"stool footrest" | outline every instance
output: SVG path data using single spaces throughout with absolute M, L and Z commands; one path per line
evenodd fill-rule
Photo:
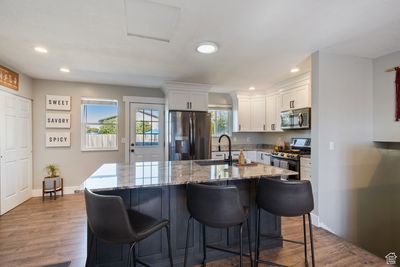
M 137 262 L 146 267 L 152 267 L 150 265 L 144 262 L 137 258 L 136 257 L 136 262 Z
M 206 245 L 207 248 L 213 249 L 229 253 L 237 255 L 240 255 L 240 252 L 232 250 L 231 250 L 227 248 L 216 246 L 210 245 Z M 243 256 L 250 257 L 250 254 L 244 253 L 243 252 Z

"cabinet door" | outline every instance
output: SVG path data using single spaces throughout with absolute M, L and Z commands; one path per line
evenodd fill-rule
M 296 108 L 295 109 L 308 107 L 310 106 L 309 99 L 309 93 L 308 86 L 304 86 L 299 89 L 294 91 L 293 94 L 293 99 L 292 108 Z
M 190 93 L 190 97 L 189 106 L 190 110 L 197 111 L 208 111 L 208 93 Z
M 293 109 L 293 102 L 295 101 L 296 95 L 295 97 L 296 93 L 297 92 L 293 92 L 292 90 L 285 92 L 282 95 L 282 104 L 281 106 L 283 111 L 284 111 L 288 110 Z
M 283 109 L 282 108 L 282 96 L 280 95 L 275 95 L 275 120 L 274 131 L 282 131 L 281 127 L 281 123 L 280 114 Z
M 277 117 L 276 110 L 277 105 L 276 101 L 276 97 L 275 95 L 271 95 L 266 97 L 266 130 L 269 131 L 274 131 L 274 130 L 276 127 L 276 121 Z
M 271 158 L 269 154 L 264 153 L 262 159 L 263 157 L 263 161 L 262 162 L 267 165 L 270 165 L 271 161 Z
M 239 98 L 238 101 L 238 121 L 239 131 L 251 131 L 251 108 L 250 99 L 246 98 Z
M 264 97 L 259 97 L 255 98 L 251 98 L 251 130 L 254 131 L 266 131 L 266 98 Z
M 168 106 L 170 110 L 189 110 L 189 105 L 190 99 L 189 94 L 188 92 L 172 91 L 168 93 Z
M 246 151 L 246 159 L 250 159 L 251 161 L 256 162 L 257 160 L 257 152 L 255 151 Z

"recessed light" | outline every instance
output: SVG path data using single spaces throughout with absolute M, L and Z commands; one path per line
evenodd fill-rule
M 206 54 L 210 54 L 214 53 L 218 51 L 218 45 L 216 43 L 212 42 L 202 42 L 204 43 L 200 43 L 197 47 L 197 51 L 200 53 Z
M 250 90 L 255 90 L 255 86 L 254 88 L 253 86 L 248 89 Z
M 299 68 L 292 68 L 290 71 L 291 73 L 295 73 L 299 71 Z
M 69 73 L 70 71 L 70 69 L 63 67 L 59 69 L 61 71 L 59 72 Z
M 34 46 L 34 50 L 39 53 L 44 53 L 42 54 L 48 53 L 48 50 L 45 48 L 40 46 L 36 46 L 35 48 Z

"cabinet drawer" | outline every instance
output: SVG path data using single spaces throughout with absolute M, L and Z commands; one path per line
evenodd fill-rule
M 226 153 L 224 152 L 212 152 L 212 159 L 220 160 L 224 160 L 226 157 Z
M 306 167 L 311 168 L 311 158 L 307 158 L 301 157 L 300 160 L 300 166 L 302 167 Z

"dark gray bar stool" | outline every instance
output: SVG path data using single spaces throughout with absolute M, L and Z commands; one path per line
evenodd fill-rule
M 281 238 L 283 237 L 265 236 L 268 238 L 277 238 L 286 241 L 299 244 L 304 244 L 305 263 L 308 266 L 307 252 L 306 225 L 305 215 L 308 215 L 312 261 L 312 266 L 315 266 L 314 248 L 313 243 L 311 218 L 310 213 L 314 207 L 313 197 L 311 183 L 305 180 L 297 181 L 292 180 L 288 181 L 274 178 L 263 178 L 259 180 L 257 191 L 257 210 L 256 245 L 256 265 L 257 267 L 259 262 L 280 266 L 283 266 L 272 262 L 259 260 L 260 232 L 260 213 L 262 209 L 274 215 L 288 217 L 303 216 L 303 233 L 304 241 L 302 242 L 294 241 Z
M 193 217 L 197 221 L 202 224 L 203 234 L 203 267 L 206 263 L 206 248 L 214 249 L 238 255 L 240 255 L 240 266 L 243 265 L 242 259 L 243 255 L 250 257 L 251 267 L 253 264 L 251 250 L 250 230 L 249 221 L 249 209 L 244 207 L 241 203 L 238 190 L 236 186 L 227 186 L 204 184 L 188 184 L 187 189 L 187 205 L 190 215 L 187 226 L 187 231 L 185 252 L 184 265 L 185 267 L 187 263 L 187 255 L 190 227 L 190 221 Z M 240 250 L 239 252 L 219 247 L 208 245 L 206 245 L 206 226 L 216 228 L 228 228 L 234 226 L 240 226 Z M 243 254 L 243 223 L 247 221 L 248 236 L 249 242 L 249 254 Z
M 131 256 L 133 256 L 133 263 L 135 267 L 137 262 L 145 266 L 150 266 L 136 258 L 135 247 L 138 242 L 146 238 L 165 227 L 167 235 L 170 265 L 173 266 L 172 252 L 171 250 L 170 235 L 169 220 L 159 220 L 131 209 L 126 210 L 122 198 L 118 196 L 106 196 L 93 193 L 85 188 L 85 198 L 88 223 L 90 228 L 93 233 L 89 241 L 89 250 L 85 266 L 88 266 L 93 243 L 93 235 L 106 242 L 120 244 L 130 244 L 128 259 L 128 266 L 131 266 Z

